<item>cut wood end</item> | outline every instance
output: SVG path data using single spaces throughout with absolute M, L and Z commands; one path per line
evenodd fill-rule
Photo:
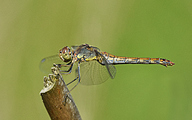
M 41 91 L 40 94 L 42 97 L 43 102 L 52 120 L 64 120 L 62 119 L 71 120 L 81 120 L 81 118 L 79 112 L 69 91 L 59 71 L 59 68 L 56 66 L 51 68 L 53 73 L 54 74 L 49 74 L 49 76 L 48 77 L 44 77 L 44 87 Z M 67 99 L 66 97 L 67 94 Z

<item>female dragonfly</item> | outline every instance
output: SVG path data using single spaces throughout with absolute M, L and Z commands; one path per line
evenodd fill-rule
M 42 59 L 41 63 L 40 64 L 40 69 L 49 69 L 51 68 L 46 68 L 47 66 L 46 62 L 53 58 L 52 62 L 55 59 L 59 59 L 61 64 L 55 63 L 57 64 L 59 68 L 66 67 L 70 68 L 67 70 L 60 70 L 61 74 L 70 74 L 72 70 L 75 63 L 79 64 L 78 65 L 76 69 L 77 74 L 76 78 L 67 84 L 68 85 L 77 80 L 78 80 L 78 82 L 71 90 L 73 89 L 80 83 L 84 84 L 89 85 L 99 84 L 105 82 L 109 77 L 114 78 L 116 73 L 116 69 L 113 65 L 120 64 L 159 64 L 167 67 L 168 66 L 172 66 L 176 63 L 174 63 L 169 60 L 164 59 L 160 58 L 148 58 L 128 57 L 122 57 L 113 55 L 106 52 L 101 52 L 97 47 L 91 46 L 87 44 L 83 44 L 79 46 L 73 46 L 70 48 L 67 46 L 63 48 L 60 50 L 58 55 L 49 57 Z

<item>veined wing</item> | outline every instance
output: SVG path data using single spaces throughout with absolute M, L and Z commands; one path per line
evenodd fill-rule
M 96 51 L 95 51 L 99 58 L 100 57 L 102 61 L 102 65 L 103 63 L 107 69 L 107 70 L 109 74 L 112 79 L 115 77 L 116 73 L 116 69 L 113 65 L 108 62 L 108 61 L 100 52 Z
M 52 55 L 54 56 L 47 57 L 42 59 L 39 65 L 39 69 L 44 73 L 48 74 L 51 73 L 51 67 L 53 67 L 53 63 L 58 64 L 63 64 L 64 63 L 59 57 L 59 55 Z
M 104 82 L 110 78 L 108 77 L 114 78 L 116 73 L 116 68 L 112 65 L 108 64 L 108 63 L 105 57 L 100 54 L 99 54 L 104 63 L 103 65 L 99 63 L 99 62 L 95 60 L 87 62 L 82 62 L 80 65 L 80 71 L 81 79 L 81 83 L 85 85 L 93 85 L 100 84 Z
M 78 46 L 71 46 L 71 48 L 75 50 L 79 48 L 86 47 L 86 45 L 82 44 L 84 45 Z M 89 46 L 90 47 L 96 49 L 98 51 L 100 51 L 100 49 L 96 47 L 92 46 Z M 88 46 L 87 46 L 87 47 L 88 47 Z

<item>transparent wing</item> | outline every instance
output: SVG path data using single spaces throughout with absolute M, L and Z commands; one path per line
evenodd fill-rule
M 76 50 L 79 46 L 71 46 L 72 49 Z
M 116 73 L 116 68 L 111 64 L 107 61 L 107 60 L 100 52 L 96 51 L 95 51 L 98 57 L 100 57 L 102 61 L 102 65 L 103 63 L 107 69 L 109 74 L 112 79 L 115 77 Z
M 81 80 L 81 84 L 88 85 L 93 85 L 100 84 L 104 82 L 109 79 L 110 76 L 113 79 L 115 77 L 116 71 L 115 67 L 112 65 L 107 64 L 103 65 L 102 66 L 99 62 L 95 61 L 90 61 L 88 62 L 82 62 L 80 65 L 80 70 Z
M 75 50 L 81 46 L 71 46 L 71 48 Z M 96 47 L 92 46 L 89 46 L 97 50 L 98 51 L 100 51 L 100 49 Z
M 53 63 L 58 64 L 64 64 L 64 62 L 60 59 L 58 55 L 54 55 L 54 56 L 47 57 L 42 59 L 39 65 L 39 69 L 44 73 L 47 74 L 51 73 L 51 67 L 53 67 Z

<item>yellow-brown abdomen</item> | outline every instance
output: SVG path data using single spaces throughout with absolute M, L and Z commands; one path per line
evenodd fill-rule
M 118 64 L 159 64 L 163 65 L 167 67 L 168 66 L 172 66 L 176 63 L 174 63 L 169 60 L 164 59 L 160 58 L 147 58 L 131 57 L 122 57 L 113 55 L 106 52 L 101 52 L 101 53 L 107 60 L 110 64 L 115 64 L 113 65 Z

